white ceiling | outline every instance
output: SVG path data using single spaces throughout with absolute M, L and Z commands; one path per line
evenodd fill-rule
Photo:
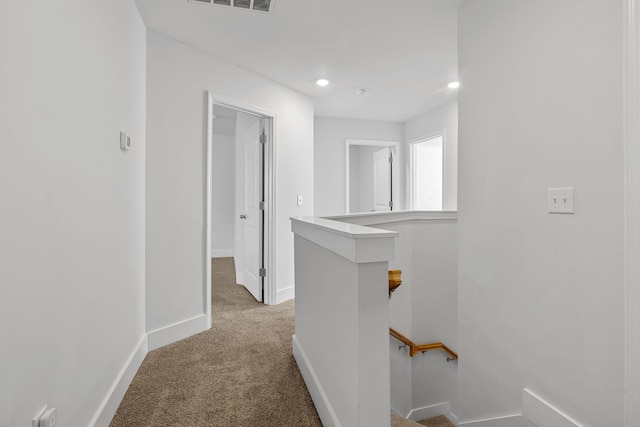
M 447 88 L 446 84 L 457 79 L 457 8 L 460 0 L 277 0 L 273 15 L 221 6 L 193 4 L 185 0 L 136 0 L 147 27 L 249 70 L 313 98 L 316 115 L 324 116 L 394 121 L 405 121 L 448 101 L 458 95 L 455 91 Z M 326 77 L 332 81 L 328 87 L 320 88 L 314 83 L 318 77 Z M 369 91 L 364 95 L 355 94 L 357 88 L 365 88 Z

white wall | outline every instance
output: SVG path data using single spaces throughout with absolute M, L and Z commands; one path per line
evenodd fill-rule
M 412 315 L 412 340 L 419 344 L 435 342 L 442 342 L 454 351 L 458 351 L 457 328 L 457 301 L 458 228 L 455 218 L 447 221 L 417 222 L 413 225 L 411 232 L 412 240 L 412 281 L 409 285 L 411 289 Z M 412 405 L 414 410 L 446 402 L 450 402 L 450 411 L 454 414 L 458 414 L 457 362 L 447 362 L 448 355 L 442 351 L 433 351 L 412 358 Z
M 461 421 L 511 414 L 521 411 L 522 388 L 527 387 L 585 426 L 622 425 L 623 368 L 623 156 L 622 133 L 622 2 L 597 2 L 541 0 L 464 2 L 459 15 L 460 116 L 459 261 L 459 382 Z M 547 187 L 574 186 L 576 193 L 576 215 L 549 215 L 546 203 Z
M 454 100 L 424 114 L 409 120 L 405 123 L 404 130 L 406 143 L 405 152 L 409 153 L 409 143 L 445 130 L 444 155 L 443 210 L 453 211 L 457 210 L 458 174 L 458 102 Z M 409 176 L 409 168 L 407 165 L 406 172 L 406 182 L 408 182 Z M 407 187 L 407 201 L 409 196 Z
M 0 338 L 0 426 L 27 426 L 45 404 L 58 409 L 58 426 L 90 426 L 130 356 L 146 344 L 144 340 L 145 122 L 145 29 L 134 3 L 128 0 L 80 3 L 75 1 L 29 2 L 9 0 L 0 3 L 0 127 L 3 136 L 0 145 Z M 119 131 L 131 134 L 133 149 L 125 154 L 119 148 Z
M 234 247 L 235 207 L 236 198 L 235 177 L 235 138 L 231 135 L 214 134 L 212 145 L 212 188 L 211 211 L 212 220 L 211 225 L 211 251 L 212 257 L 232 256 Z
M 404 141 L 403 123 L 321 117 L 315 116 L 314 143 L 315 189 L 314 198 L 315 216 L 338 215 L 346 213 L 345 170 L 346 172 L 345 157 L 346 139 L 362 139 L 392 141 Z
M 148 66 L 147 126 L 148 136 L 147 165 L 147 305 L 147 327 L 151 332 L 188 319 L 201 319 L 204 311 L 204 206 L 205 125 L 204 120 L 206 104 L 205 90 L 225 99 L 277 114 L 275 134 L 275 187 L 276 205 L 271 207 L 275 217 L 275 252 L 277 264 L 271 274 L 278 288 L 278 296 L 293 296 L 293 239 L 289 227 L 289 217 L 313 213 L 313 104 L 308 98 L 249 72 L 154 32 L 148 32 L 147 56 Z M 296 195 L 302 195 L 305 203 L 302 207 L 296 206 Z M 202 323 L 194 329 L 202 329 Z

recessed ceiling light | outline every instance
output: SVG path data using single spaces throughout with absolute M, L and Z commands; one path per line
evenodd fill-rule
M 355 90 L 356 94 L 361 95 L 363 95 L 367 93 L 367 89 L 365 88 L 359 88 Z
M 448 84 L 447 86 L 452 89 L 455 89 L 460 87 L 460 83 L 456 81 Z
M 329 80 L 324 78 L 319 78 L 321 79 L 316 80 L 316 84 L 319 86 L 323 87 L 328 85 L 329 84 Z

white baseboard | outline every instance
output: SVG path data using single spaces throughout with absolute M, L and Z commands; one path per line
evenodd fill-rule
M 535 394 L 530 390 L 525 388 L 523 391 L 523 415 L 538 427 L 584 427 L 579 423 L 540 397 Z
M 461 422 L 456 425 L 460 426 L 485 427 L 537 427 L 529 421 L 521 414 L 520 414 L 506 416 L 493 418 L 478 420 Z
M 437 404 L 431 405 L 424 407 L 414 409 L 405 417 L 411 420 L 420 420 L 437 416 L 450 414 L 450 402 L 444 402 Z
M 241 284 L 241 285 L 245 283 L 245 278 L 244 273 L 239 272 L 238 273 L 236 269 L 236 284 Z
M 186 338 L 195 334 L 206 330 L 209 328 L 207 316 L 203 314 L 155 330 L 148 332 L 148 343 L 149 351 L 151 351 L 172 343 Z
M 313 401 L 318 414 L 324 427 L 340 427 L 340 424 L 313 369 L 302 347 L 294 335 L 292 340 L 293 354 L 301 373 L 305 383 Z
M 295 298 L 295 288 L 296 287 L 292 286 L 287 288 L 278 290 L 276 292 L 276 304 L 280 304 L 281 303 L 292 299 Z
M 233 257 L 234 255 L 234 250 L 232 249 L 212 249 L 210 250 L 211 256 L 212 258 L 216 258 Z
M 445 414 L 445 415 L 451 422 L 452 423 L 457 426 L 459 423 L 459 419 L 457 416 L 450 412 L 449 414 Z
M 148 339 L 146 334 L 144 334 L 122 368 L 95 415 L 89 424 L 89 427 L 108 427 L 112 420 L 129 386 L 148 352 Z

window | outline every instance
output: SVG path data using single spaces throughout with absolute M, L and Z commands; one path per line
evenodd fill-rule
M 410 143 L 410 149 L 411 163 L 410 167 L 411 205 L 413 210 L 443 210 L 443 159 L 444 133 L 433 136 Z

